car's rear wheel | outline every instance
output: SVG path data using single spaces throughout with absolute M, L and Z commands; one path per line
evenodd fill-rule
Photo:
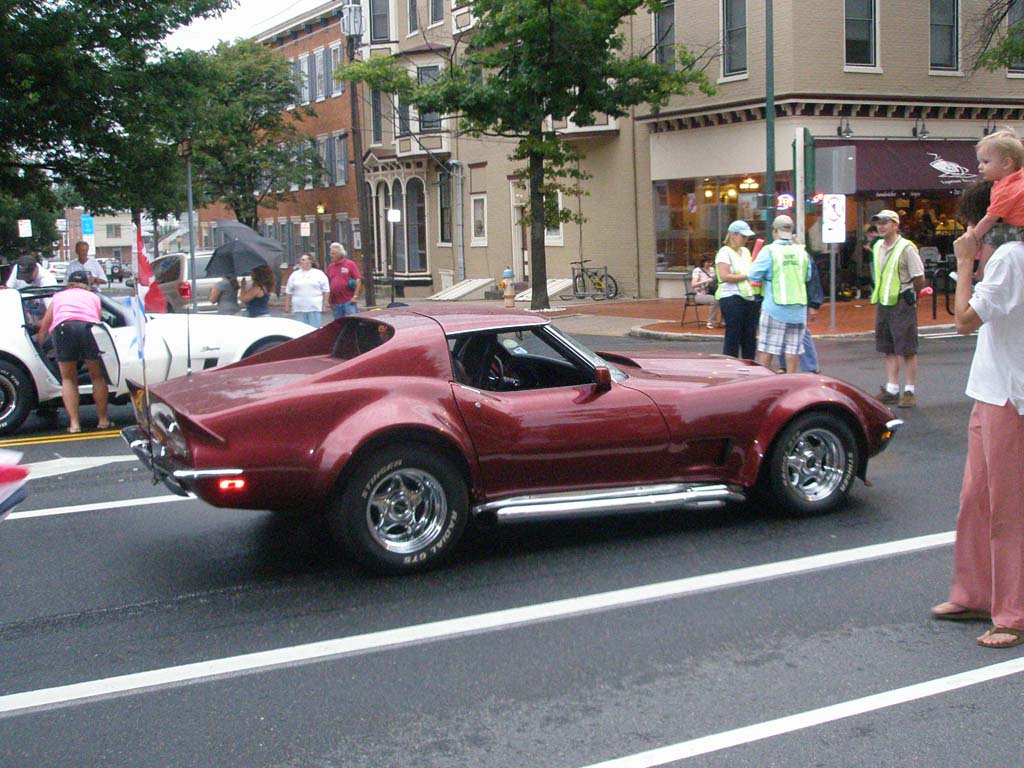
M 841 419 L 829 413 L 813 412 L 796 417 L 781 431 L 773 446 L 767 470 L 767 486 L 773 500 L 784 510 L 801 515 L 821 514 L 835 510 L 846 501 L 859 461 L 859 446 L 849 426 Z
M 468 494 L 465 481 L 455 464 L 431 446 L 413 444 L 406 446 L 390 446 L 376 450 L 361 460 L 341 490 L 329 515 L 331 529 L 343 547 L 361 564 L 378 572 L 398 574 L 424 570 L 441 564 L 449 557 L 463 534 L 468 514 Z
M 276 347 L 285 341 L 285 339 L 277 338 L 265 339 L 257 342 L 244 353 L 243 358 L 244 359 Z
M 8 360 L 0 359 L 0 435 L 10 434 L 17 430 L 30 414 L 35 405 L 35 392 L 29 375 L 20 365 Z

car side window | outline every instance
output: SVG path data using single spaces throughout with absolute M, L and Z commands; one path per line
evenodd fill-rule
M 161 258 L 155 260 L 152 265 L 153 273 L 155 282 L 160 283 L 165 283 L 179 280 L 181 271 L 178 256 L 169 256 Z
M 530 390 L 586 384 L 592 380 L 592 374 L 577 361 L 571 359 L 532 329 L 516 330 L 463 335 L 448 339 L 455 380 L 477 388 L 492 391 L 507 391 Z

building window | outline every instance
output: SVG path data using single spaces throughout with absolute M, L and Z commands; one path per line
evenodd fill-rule
M 342 58 L 342 49 L 340 44 L 336 44 L 330 48 L 330 77 L 325 79 L 325 82 L 329 82 L 330 87 L 327 93 L 337 96 L 344 93 L 345 85 L 344 81 L 337 80 L 334 76 L 343 65 Z
M 876 66 L 876 25 L 875 4 L 874 0 L 845 0 L 845 64 L 853 66 Z
M 322 170 L 318 186 L 325 187 L 334 182 L 331 172 L 333 164 L 331 156 L 331 147 L 328 145 L 332 144 L 327 136 L 316 137 L 316 148 L 320 159 Z
M 302 71 L 302 64 L 299 58 L 291 61 L 292 67 L 292 78 L 295 85 L 298 103 L 301 103 L 302 85 L 303 76 Z
M 323 48 L 315 52 L 311 59 L 312 66 L 311 77 L 314 81 L 314 85 L 312 89 L 312 96 L 313 100 L 322 100 L 330 94 L 330 74 L 327 70 L 328 68 L 326 52 Z
M 347 134 L 336 134 L 332 139 L 335 148 L 334 151 L 335 164 L 334 177 L 334 183 L 340 185 L 347 184 L 349 180 L 349 164 Z
M 388 41 L 390 37 L 389 0 L 370 0 L 370 38 L 371 42 L 381 42 Z
M 392 230 L 392 251 L 393 271 L 397 273 L 404 273 L 408 272 L 406 256 L 405 218 L 401 181 L 395 180 L 392 187 L 392 208 L 398 210 L 401 214 L 401 219 L 396 222 L 390 222 Z
M 439 23 L 443 21 L 443 0 L 430 0 L 430 23 L 433 24 Z
M 436 112 L 424 112 L 419 115 L 419 128 L 420 132 L 435 132 L 441 130 L 441 121 L 440 114 Z M 419 84 L 425 84 L 434 82 L 439 78 L 440 70 L 440 66 L 428 66 L 426 67 L 419 67 L 417 74 Z
M 309 64 L 309 55 L 304 55 L 299 57 L 298 61 L 299 65 L 299 104 L 309 103 L 310 99 Z
M 370 94 L 371 102 L 371 138 L 373 144 L 379 144 L 383 141 L 382 118 L 381 93 L 376 89 L 372 89 Z
M 427 271 L 426 250 L 426 228 L 425 199 L 423 182 L 417 178 L 413 178 L 408 183 L 406 193 L 406 201 L 405 220 L 407 236 L 406 238 L 408 254 L 408 272 L 423 272 Z
M 487 239 L 486 194 L 471 195 L 472 221 L 472 233 L 471 246 L 487 246 Z
M 723 23 L 724 29 L 723 52 L 723 75 L 728 76 L 742 74 L 747 71 L 746 10 L 746 0 L 724 0 L 723 7 Z
M 337 219 L 334 224 L 334 236 L 335 240 L 344 246 L 349 258 L 353 257 L 351 245 L 351 221 L 347 219 Z
M 562 222 L 559 220 L 550 225 L 545 225 L 545 245 L 560 246 L 564 244 Z M 557 207 L 560 212 L 562 206 L 562 196 L 560 190 L 557 194 Z
M 670 70 L 674 69 L 674 47 L 675 43 L 674 20 L 675 6 L 674 2 L 668 2 L 663 5 L 656 14 L 654 18 L 655 50 L 655 62 Z
M 396 105 L 396 114 L 397 136 L 408 136 L 411 132 L 411 128 L 410 109 L 409 104 L 399 99 Z
M 417 32 L 419 28 L 418 17 L 417 0 L 408 0 L 408 29 L 410 34 Z
M 439 242 L 448 244 L 452 243 L 452 184 L 451 173 L 447 170 L 443 170 L 439 175 L 438 186 Z
M 1024 34 L 1024 5 L 1024 0 L 1011 0 L 1008 10 L 1008 25 L 1015 35 L 1019 35 Z M 1008 68 L 1009 72 L 1015 74 L 1024 74 L 1024 60 L 1010 64 Z
M 107 239 L 121 239 L 121 232 L 122 228 L 120 224 L 106 224 L 106 235 Z
M 959 16 L 958 0 L 931 0 L 930 18 L 931 30 L 931 53 L 930 66 L 932 70 L 948 70 L 957 71 L 959 67 Z

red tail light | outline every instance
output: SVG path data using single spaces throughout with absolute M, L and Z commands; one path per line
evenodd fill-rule
M 180 297 L 184 300 L 191 300 L 191 284 L 187 282 L 182 282 L 178 284 L 177 289 Z
M 218 483 L 218 489 L 221 491 L 239 491 L 245 489 L 245 480 L 241 478 L 227 478 L 225 479 L 221 479 Z

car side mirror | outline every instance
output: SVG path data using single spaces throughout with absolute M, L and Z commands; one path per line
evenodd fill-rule
M 612 381 L 611 373 L 609 368 L 605 366 L 599 366 L 595 368 L 595 392 L 604 392 L 610 390 Z
M 125 286 L 129 288 L 134 288 L 135 286 L 135 280 L 130 277 L 125 279 Z

